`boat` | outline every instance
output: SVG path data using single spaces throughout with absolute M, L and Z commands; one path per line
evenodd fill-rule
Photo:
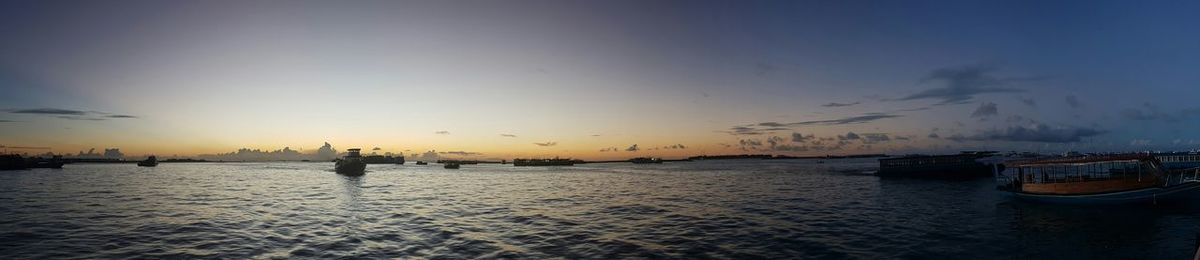
M 144 167 L 154 167 L 158 165 L 158 162 L 156 156 L 150 155 L 146 160 L 140 161 L 136 164 L 139 166 Z
M 5 154 L 0 156 L 0 170 L 20 170 L 27 169 L 28 165 L 22 156 L 15 154 Z
M 49 159 L 44 159 L 39 157 L 29 158 L 26 162 L 28 168 L 44 168 L 61 169 L 65 163 L 62 159 L 61 155 L 55 155 Z
M 416 165 L 426 165 L 429 163 L 422 161 L 418 161 L 417 160 Z
M 1187 169 L 1200 167 L 1200 153 L 1194 152 L 1174 152 L 1170 153 L 1162 153 L 1154 154 L 1154 157 L 1160 161 L 1167 169 Z
M 963 152 L 955 155 L 910 155 L 902 157 L 879 159 L 880 169 L 874 174 L 880 177 L 921 178 L 932 179 L 964 179 L 983 178 L 992 176 L 992 165 L 979 162 L 978 159 L 992 156 L 993 152 Z
M 515 159 L 512 161 L 514 166 L 570 166 L 575 165 L 576 161 L 570 159 L 556 158 L 550 159 Z
M 449 163 L 445 163 L 444 166 L 445 169 L 458 169 L 460 168 L 460 164 L 459 163 L 451 162 Z
M 350 176 L 360 176 L 365 174 L 366 163 L 363 160 L 363 158 L 360 154 L 361 148 L 352 148 L 347 150 L 348 154 L 346 156 L 335 161 L 335 171 L 339 174 Z
M 363 162 L 367 164 L 401 164 L 401 165 L 405 163 L 405 158 L 402 156 L 397 156 L 371 155 L 363 156 Z
M 631 162 L 635 164 L 660 164 L 664 162 L 661 158 L 645 157 L 636 157 L 638 158 L 633 158 L 629 160 Z
M 1148 154 L 1124 154 L 1074 157 L 1006 162 L 1007 170 L 1001 172 L 996 170 L 997 189 L 1008 192 L 1019 199 L 1040 202 L 1076 204 L 1120 204 L 1157 203 L 1161 201 L 1190 198 L 1200 194 L 1200 169 L 1167 169 L 1155 156 Z

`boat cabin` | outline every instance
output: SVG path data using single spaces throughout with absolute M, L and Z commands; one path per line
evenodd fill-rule
M 1019 193 L 1073 195 L 1108 193 L 1156 187 L 1164 184 L 1165 170 L 1161 163 L 1153 156 L 1141 154 L 1127 155 L 1091 156 L 1015 162 L 1007 164 L 1005 176 L 1000 178 L 1001 189 Z

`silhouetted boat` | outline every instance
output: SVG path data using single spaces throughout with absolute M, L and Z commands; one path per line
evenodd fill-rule
M 367 164 L 404 164 L 406 159 L 402 156 L 392 157 L 394 156 L 373 155 L 363 156 L 363 162 Z
M 513 159 L 513 166 L 570 166 L 574 165 L 575 161 L 570 159 L 552 158 L 554 159 Z
M 146 160 L 140 161 L 136 164 L 139 166 L 146 167 L 154 167 L 158 165 L 158 162 L 156 156 L 151 155 L 153 156 L 149 156 Z
M 964 152 L 956 155 L 913 155 L 894 158 L 878 159 L 880 168 L 875 175 L 882 177 L 895 177 L 941 179 L 959 179 L 980 178 L 992 176 L 992 166 L 977 161 L 978 159 L 993 156 L 991 152 Z
M 639 158 L 635 158 L 628 160 L 631 162 L 635 164 L 660 164 L 664 162 L 661 158 L 643 157 L 637 157 Z
M 28 168 L 50 168 L 61 169 L 65 163 L 60 155 L 56 155 L 49 159 L 45 159 L 38 157 L 33 158 L 29 158 L 26 162 Z
M 451 162 L 449 163 L 445 163 L 444 166 L 445 169 L 458 169 L 460 168 L 460 164 L 459 163 Z
M 1001 174 L 997 171 L 998 190 L 1006 191 L 1020 199 L 1043 202 L 1081 204 L 1156 203 L 1161 200 L 1192 198 L 1200 193 L 1200 173 L 1195 170 L 1167 170 L 1156 157 L 1146 154 L 1090 156 L 1010 162 L 1008 169 Z
M 5 154 L 0 156 L 0 170 L 18 170 L 27 169 L 27 164 L 25 160 L 19 155 L 15 154 Z
M 429 163 L 422 161 L 418 161 L 417 160 L 416 165 L 426 165 Z
M 361 149 L 357 148 L 347 149 L 348 154 L 344 157 L 335 161 L 335 171 L 340 174 L 351 176 L 360 176 L 365 174 L 366 163 L 364 162 L 360 153 Z

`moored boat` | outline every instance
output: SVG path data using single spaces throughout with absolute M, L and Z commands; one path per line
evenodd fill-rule
M 637 157 L 639 158 L 635 158 L 628 160 L 631 162 L 635 164 L 660 164 L 664 162 L 661 158 L 647 157 Z
M 44 168 L 61 169 L 65 163 L 62 159 L 61 155 L 55 155 L 49 159 L 39 158 L 41 157 L 29 158 L 26 162 L 28 168 Z
M 19 155 L 15 154 L 5 154 L 0 156 L 0 170 L 20 170 L 27 169 L 27 164 L 23 157 Z
M 140 161 L 136 164 L 139 166 L 144 167 L 154 167 L 158 165 L 158 162 L 156 156 L 150 155 L 146 160 Z
M 348 154 L 346 156 L 335 161 L 335 171 L 339 174 L 350 176 L 360 176 L 365 174 L 366 163 L 363 160 L 363 158 L 360 154 L 361 149 L 357 148 L 352 148 L 347 150 Z
M 445 169 L 458 169 L 460 168 L 460 164 L 455 162 L 448 162 L 450 163 L 445 163 L 444 166 Z
M 422 161 L 418 161 L 417 160 L 416 165 L 426 165 L 429 163 Z
M 513 166 L 570 166 L 574 165 L 576 161 L 571 159 L 557 158 L 550 159 L 513 159 Z
M 1009 162 L 1007 169 L 1002 174 L 997 170 L 998 189 L 1008 192 L 1019 199 L 1042 202 L 1077 204 L 1111 204 L 1154 203 L 1200 195 L 1200 181 L 1193 172 L 1178 170 L 1167 170 L 1156 157 L 1146 154 L 1127 154 L 1121 155 L 1090 156 Z
M 879 159 L 880 169 L 874 174 L 880 177 L 921 178 L 930 179 L 964 179 L 981 178 L 992 176 L 992 166 L 978 161 L 979 159 L 992 156 L 992 152 L 964 152 L 959 154 L 949 155 L 914 155 L 892 158 Z

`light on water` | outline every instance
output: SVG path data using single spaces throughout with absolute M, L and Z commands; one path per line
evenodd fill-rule
M 877 163 L 869 160 L 832 160 L 819 164 L 809 160 L 730 160 L 642 165 L 622 163 L 587 164 L 570 167 L 518 167 L 482 164 L 449 171 L 438 165 L 371 165 L 363 178 L 334 175 L 331 163 L 170 163 L 151 168 L 112 164 L 72 164 L 60 170 L 43 169 L 0 173 L 0 259 L 167 257 L 171 258 L 419 257 L 620 258 L 627 257 L 718 258 L 923 258 L 946 259 L 1003 258 L 1139 258 L 1178 259 L 1191 257 L 1200 211 L 1186 204 L 1137 207 L 1070 207 L 1015 202 L 994 189 L 992 180 L 962 181 L 888 180 L 864 173 Z

